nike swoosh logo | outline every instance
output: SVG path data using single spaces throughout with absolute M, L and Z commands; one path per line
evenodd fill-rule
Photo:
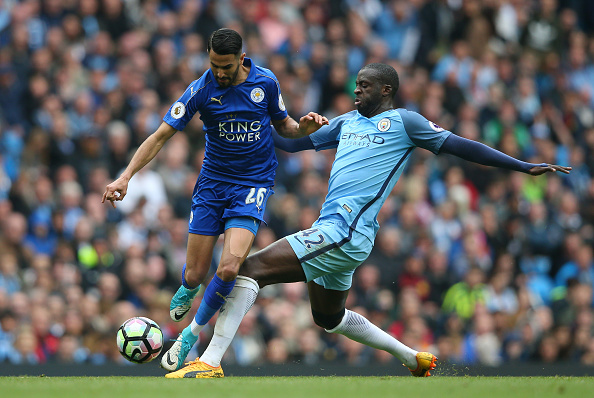
M 174 313 L 174 319 L 178 321 L 182 319 L 189 310 L 189 309 L 180 314 L 176 313 Z
M 170 360 L 170 355 L 168 351 L 166 358 L 166 362 L 171 366 L 177 365 L 176 364 L 176 363 Z

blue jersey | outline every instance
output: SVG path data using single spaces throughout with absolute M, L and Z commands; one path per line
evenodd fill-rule
M 274 74 L 269 70 L 255 65 L 246 57 L 243 64 L 251 68 L 246 81 L 238 85 L 225 88 L 219 86 L 210 68 L 199 78 L 191 83 L 179 99 L 173 104 L 162 120 L 177 130 L 183 130 L 196 112 L 200 112 L 200 118 L 203 122 L 206 135 L 205 156 L 201 173 L 212 179 L 245 185 L 273 185 L 277 163 L 271 133 L 271 120 L 283 120 L 288 116 L 282 99 L 280 86 Z
M 338 148 L 332 168 L 327 196 L 321 210 L 321 217 L 339 213 L 344 218 L 350 227 L 363 234 L 373 241 L 379 227 L 377 216 L 383 204 L 398 180 L 413 149 L 420 146 L 437 154 L 445 140 L 451 133 L 436 125 L 417 113 L 401 109 L 393 109 L 370 118 L 364 117 L 355 110 L 331 120 L 329 125 L 323 127 L 309 136 L 317 150 Z

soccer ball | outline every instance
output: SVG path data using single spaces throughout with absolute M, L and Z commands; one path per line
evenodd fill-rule
M 150 319 L 145 317 L 135 317 L 127 320 L 119 327 L 117 334 L 117 345 L 119 350 L 123 357 L 132 362 L 137 363 L 146 363 L 151 361 L 159 355 L 163 346 L 163 335 L 161 330 L 157 323 Z

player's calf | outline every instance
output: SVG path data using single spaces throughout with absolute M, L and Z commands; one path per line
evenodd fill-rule
M 435 362 L 436 358 L 430 353 L 420 353 L 405 345 L 389 334 L 379 328 L 361 315 L 347 309 L 343 318 L 335 328 L 325 330 L 330 333 L 339 333 L 353 340 L 377 349 L 386 351 L 398 358 L 404 365 L 408 367 L 415 376 L 429 376 L 429 371 L 435 368 Z
M 344 316 L 345 312 L 345 307 L 341 311 L 337 313 L 329 315 L 317 311 L 312 308 L 312 313 L 314 321 L 317 325 L 323 328 L 328 331 L 333 329 L 337 327 L 341 322 Z

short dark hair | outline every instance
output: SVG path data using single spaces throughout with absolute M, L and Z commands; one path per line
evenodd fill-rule
M 386 64 L 380 63 L 372 63 L 363 67 L 362 70 L 367 69 L 373 70 L 376 78 L 381 84 L 386 84 L 392 86 L 392 97 L 394 97 L 399 88 L 399 77 L 397 71 L 391 66 Z
M 213 32 L 208 40 L 207 47 L 207 53 L 211 50 L 217 54 L 224 55 L 232 54 L 237 55 L 241 54 L 242 48 L 242 37 L 234 30 L 226 28 L 222 28 Z

